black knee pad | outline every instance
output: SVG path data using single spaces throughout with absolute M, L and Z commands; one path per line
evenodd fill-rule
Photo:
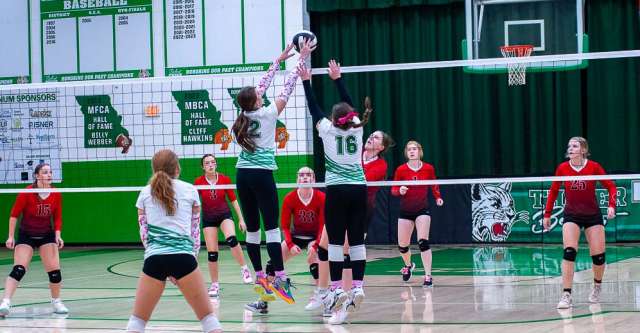
M 318 279 L 319 275 L 318 269 L 319 267 L 318 263 L 313 263 L 309 265 L 309 270 L 313 278 L 314 279 Z
M 62 281 L 61 272 L 58 268 L 57 270 L 55 270 L 48 272 L 49 280 L 52 283 L 59 283 Z
M 409 247 L 408 246 L 406 247 L 398 246 L 399 252 L 403 254 L 408 252 L 409 251 Z
M 208 261 L 211 262 L 217 262 L 218 260 L 218 252 L 216 251 L 212 251 L 208 252 Z
M 565 260 L 573 262 L 575 261 L 577 254 L 577 250 L 574 248 L 572 247 L 568 247 L 564 249 L 563 258 Z
M 237 240 L 236 236 L 231 236 L 226 239 L 226 243 L 232 248 L 238 245 L 239 244 Z
M 605 256 L 605 252 L 591 256 L 592 257 L 592 261 L 594 265 L 604 265 L 606 261 Z
M 328 261 L 328 250 L 324 248 L 319 246 L 318 249 L 317 253 L 318 255 L 318 259 L 325 262 Z
M 350 256 L 349 254 L 345 254 L 343 258 L 343 269 L 350 269 L 352 268 L 351 263 Z
M 265 269 L 267 275 L 270 276 L 275 276 L 275 270 L 273 265 L 271 261 L 272 260 L 268 260 L 266 264 L 266 268 Z
M 418 242 L 419 248 L 421 252 L 424 252 L 430 250 L 430 246 L 429 241 L 428 239 L 419 239 Z
M 15 265 L 9 275 L 11 277 L 17 281 L 20 281 L 26 273 L 26 268 L 22 265 Z

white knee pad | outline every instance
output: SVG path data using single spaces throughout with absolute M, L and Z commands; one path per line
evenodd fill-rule
M 358 245 L 356 246 L 351 246 L 349 250 L 349 254 L 352 261 L 361 260 L 366 260 L 366 249 L 364 245 Z
M 249 243 L 254 244 L 258 244 L 258 246 L 261 242 L 261 235 L 260 231 L 252 232 L 247 231 L 246 236 L 246 242 Z
M 343 245 L 339 245 L 329 244 L 328 249 L 328 253 L 329 261 L 338 262 L 342 262 L 344 261 L 344 257 L 343 250 L 344 246 Z
M 275 229 L 267 230 L 265 231 L 267 244 L 268 243 L 280 243 L 281 241 L 281 236 L 280 229 L 278 228 L 273 228 Z
M 213 313 L 211 313 L 203 318 L 200 322 L 201 322 L 202 328 L 204 333 L 208 333 L 215 330 L 221 330 L 222 328 L 220 323 Z
M 145 331 L 146 322 L 140 318 L 136 317 L 135 315 L 131 315 L 126 329 L 127 332 L 131 332 L 144 333 Z

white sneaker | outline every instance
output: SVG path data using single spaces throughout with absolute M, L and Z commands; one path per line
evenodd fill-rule
M 340 306 L 337 310 L 333 312 L 332 316 L 329 318 L 327 322 L 332 325 L 339 325 L 343 324 L 346 320 L 348 315 L 348 311 L 346 310 L 346 306 L 342 305 L 344 306 Z
M 358 310 L 365 297 L 365 295 L 362 287 L 356 287 L 351 289 L 350 301 L 347 303 L 346 310 L 349 312 L 354 312 Z
M 55 299 L 52 299 L 51 303 L 52 303 L 53 308 L 53 312 L 56 314 L 66 314 L 69 312 L 68 310 L 63 303 L 59 298 Z
M 254 282 L 250 272 L 247 266 L 243 266 L 242 268 L 241 266 L 241 276 L 244 284 L 251 284 Z
M 323 303 L 329 310 L 334 311 L 342 306 L 344 302 L 348 299 L 348 294 L 338 287 L 334 290 L 328 292 L 322 300 Z
M 594 283 L 589 299 L 590 303 L 600 303 L 601 285 L 600 283 Z
M 305 310 L 308 311 L 312 311 L 318 309 L 322 306 L 322 302 L 320 298 L 319 292 L 316 288 L 316 290 L 314 290 L 313 294 L 310 298 L 309 303 L 305 306 Z
M 208 295 L 215 298 L 219 297 L 219 283 L 217 282 L 213 282 L 210 287 L 208 291 Z
M 331 310 L 327 307 L 323 305 L 323 311 L 322 315 L 324 318 L 328 318 L 332 317 L 333 314 L 332 314 Z
M 11 306 L 10 301 L 9 299 L 3 299 L 1 303 L 0 304 L 0 317 L 4 318 L 5 317 L 9 314 Z
M 557 306 L 557 309 L 567 309 L 572 307 L 572 298 L 571 293 L 567 292 L 563 292 L 561 296 L 560 300 Z

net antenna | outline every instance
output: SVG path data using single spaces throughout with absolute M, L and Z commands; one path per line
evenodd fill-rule
M 509 86 L 517 86 L 526 84 L 526 75 L 527 63 L 511 63 L 511 62 L 507 64 L 508 72 L 508 82 Z M 534 46 L 532 45 L 506 45 L 500 47 L 501 52 L 503 57 L 507 58 L 526 57 L 530 57 L 532 53 Z

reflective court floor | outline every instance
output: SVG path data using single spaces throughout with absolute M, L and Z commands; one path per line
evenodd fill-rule
M 434 289 L 422 289 L 423 272 L 417 247 L 412 249 L 417 268 L 409 284 L 402 282 L 400 271 L 402 263 L 394 246 L 369 246 L 365 286 L 366 298 L 360 311 L 350 316 L 347 324 L 336 326 L 326 324 L 319 312 L 309 312 L 304 310 L 313 289 L 304 256 L 296 257 L 285 265 L 295 287 L 296 304 L 289 305 L 281 301 L 271 302 L 269 315 L 256 315 L 244 310 L 243 305 L 256 299 L 252 288 L 241 283 L 239 267 L 224 246 L 220 252 L 221 297 L 213 303 L 225 332 L 472 332 L 476 333 L 504 331 L 521 332 L 640 332 L 640 247 L 636 244 L 620 244 L 607 246 L 607 263 L 601 304 L 589 304 L 588 299 L 592 283 L 591 261 L 586 248 L 579 248 L 573 296 L 575 308 L 559 312 L 556 307 L 561 291 L 560 279 L 561 245 L 528 246 L 434 246 Z M 132 309 L 137 278 L 142 266 L 142 248 L 76 248 L 68 247 L 61 252 L 63 283 L 63 299 L 70 312 L 64 316 L 53 315 L 49 300 L 48 279 L 36 255 L 12 302 L 13 306 L 8 317 L 0 320 L 0 332 L 123 332 Z M 200 324 L 175 286 L 169 284 L 147 327 L 147 332 L 200 332 Z M 0 275 L 3 281 L 13 265 L 12 251 L 0 250 Z M 202 251 L 199 260 L 207 282 L 206 252 Z

